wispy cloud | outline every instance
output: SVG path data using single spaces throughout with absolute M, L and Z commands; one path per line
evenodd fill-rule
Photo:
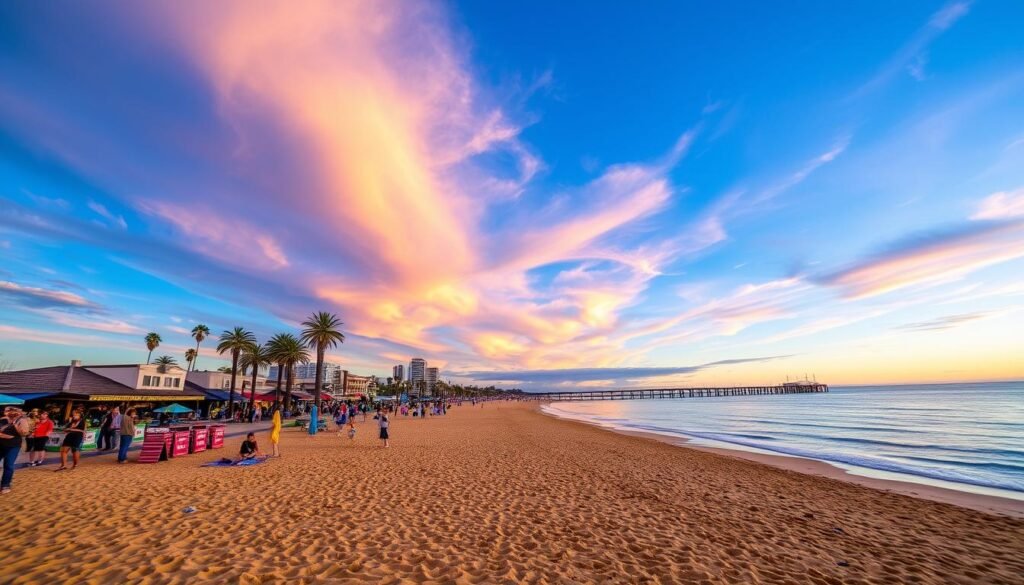
M 842 289 L 844 295 L 850 298 L 864 298 L 923 283 L 945 281 L 961 277 L 981 268 L 1024 256 L 1024 221 L 1005 222 L 980 222 L 958 228 L 927 234 L 895 244 L 885 251 L 858 262 L 847 268 L 820 278 L 819 282 Z
M 1024 217 L 1024 187 L 1011 191 L 994 193 L 982 200 L 977 210 L 970 218 L 977 220 L 989 220 L 1010 219 Z
M 941 317 L 927 321 L 904 324 L 897 327 L 897 329 L 918 332 L 925 332 L 949 329 L 980 319 L 987 317 L 988 313 L 981 312 L 977 313 L 973 313 L 952 315 Z
M 90 209 L 106 220 L 112 225 L 121 229 L 127 229 L 127 223 L 122 215 L 112 213 L 106 206 L 93 200 L 89 200 L 87 204 Z
M 140 334 L 144 332 L 142 328 L 122 320 L 106 318 L 80 316 L 76 316 L 57 313 L 48 313 L 47 316 L 51 322 L 64 326 L 82 329 L 87 329 L 117 334 Z
M 289 261 L 278 242 L 261 228 L 236 217 L 225 218 L 211 208 L 179 206 L 160 202 L 141 201 L 139 205 L 141 211 L 159 217 L 173 225 L 183 237 L 185 245 L 205 255 L 212 256 L 239 267 L 248 267 L 252 270 L 262 270 L 265 266 L 275 270 L 288 266 Z
M 905 71 L 919 81 L 926 77 L 925 66 L 927 62 L 926 50 L 932 42 L 968 14 L 972 2 L 959 0 L 948 3 L 931 15 L 926 24 L 917 31 L 907 43 L 902 46 L 890 60 L 886 62 L 876 74 L 853 93 L 851 99 L 860 98 L 880 88 Z
M 87 310 L 95 310 L 99 306 L 80 295 L 67 291 L 22 285 L 11 281 L 0 281 L 0 297 L 6 298 L 10 301 L 23 306 L 33 308 L 49 308 Z

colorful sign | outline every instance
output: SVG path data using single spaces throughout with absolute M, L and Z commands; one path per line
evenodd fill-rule
M 144 401 L 148 402 L 159 401 L 171 401 L 204 400 L 205 396 L 187 395 L 170 396 L 128 395 L 93 395 L 89 397 L 89 401 L 116 402 L 137 402 Z
M 175 457 L 187 455 L 189 451 L 190 436 L 191 432 L 188 430 L 172 431 L 173 439 L 171 456 Z
M 223 425 L 214 425 L 209 428 L 209 449 L 215 449 L 222 448 L 224 444 L 225 428 Z
M 208 432 L 206 427 L 198 427 L 193 429 L 192 434 L 193 434 L 192 441 L 192 452 L 195 453 L 206 451 Z

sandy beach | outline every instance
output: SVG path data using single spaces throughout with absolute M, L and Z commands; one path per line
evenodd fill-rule
M 152 465 L 116 465 L 112 456 L 85 459 L 78 471 L 55 474 L 52 466 L 16 472 L 13 492 L 0 498 L 0 513 L 9 520 L 0 545 L 0 582 L 9 583 L 592 583 L 1019 583 L 1024 571 L 1024 521 L 726 456 L 615 433 L 542 415 L 533 404 L 459 406 L 443 419 L 400 418 L 392 426 L 393 448 L 379 449 L 372 421 L 361 423 L 354 444 L 332 432 L 312 438 L 293 428 L 282 433 L 283 458 L 249 468 L 202 468 L 201 463 L 234 454 L 242 438 L 230 438 L 225 449 Z M 269 448 L 265 432 L 259 438 L 264 449 Z

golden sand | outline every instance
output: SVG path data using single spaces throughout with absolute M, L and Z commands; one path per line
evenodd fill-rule
M 230 438 L 225 449 L 152 465 L 115 465 L 113 456 L 85 459 L 78 470 L 56 474 L 47 467 L 16 472 L 15 491 L 0 498 L 4 526 L 0 540 L 0 581 L 15 583 L 553 583 L 1021 583 L 1024 572 L 1024 521 L 896 494 L 553 419 L 527 405 L 491 404 L 484 408 L 460 407 L 443 419 L 398 418 L 391 427 L 392 449 L 379 449 L 373 420 L 362 424 L 354 444 L 332 432 L 312 438 L 293 428 L 282 434 L 283 458 L 250 468 L 201 468 L 200 464 L 235 452 L 242 438 Z

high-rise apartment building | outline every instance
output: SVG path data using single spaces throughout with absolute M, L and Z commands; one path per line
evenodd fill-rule
M 307 364 L 296 364 L 294 367 L 294 380 L 301 381 L 315 382 L 316 374 L 316 362 L 311 362 Z M 340 379 L 341 371 L 341 366 L 335 363 L 325 362 L 322 374 L 322 379 L 324 383 L 336 383 L 336 380 Z M 268 381 L 272 379 L 276 385 L 278 365 L 271 366 L 267 377 Z M 284 383 L 287 379 L 287 369 L 282 379 Z
M 393 367 L 393 375 L 392 377 L 395 383 L 403 382 L 405 379 L 405 366 L 402 364 L 398 364 Z
M 418 396 L 428 391 L 425 386 L 426 378 L 427 361 L 421 358 L 414 358 L 410 361 L 409 368 L 409 379 L 412 394 Z
M 433 396 L 436 392 L 437 383 L 439 379 L 439 368 L 435 367 L 427 367 L 425 373 L 425 379 L 427 392 Z

